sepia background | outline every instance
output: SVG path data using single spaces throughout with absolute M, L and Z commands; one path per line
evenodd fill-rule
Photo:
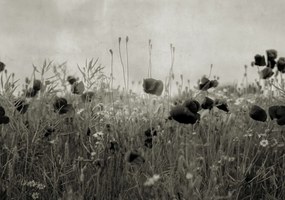
M 285 56 L 285 28 L 284 24 L 285 14 L 284 10 L 285 2 L 275 0 L 269 1 L 265 0 L 255 1 L 242 0 L 232 1 L 218 0 L 212 1 L 190 0 L 147 0 L 143 1 L 137 0 L 59 0 L 0 0 L 0 60 L 6 63 L 8 70 L 16 73 L 17 78 L 23 78 L 31 73 L 32 65 L 40 66 L 44 59 L 50 59 L 57 63 L 67 62 L 71 74 L 76 74 L 76 64 L 83 65 L 86 59 L 99 57 L 100 61 L 106 68 L 106 74 L 110 69 L 110 58 L 109 49 L 113 49 L 115 55 L 114 60 L 117 82 L 121 84 L 122 78 L 121 68 L 119 64 L 118 49 L 118 37 L 129 37 L 130 80 L 140 80 L 147 75 L 148 59 L 148 40 L 151 39 L 153 44 L 153 77 L 161 79 L 166 78 L 170 66 L 170 42 L 176 47 L 174 70 L 174 74 L 184 74 L 185 79 L 190 79 L 192 83 L 204 74 L 208 74 L 210 65 L 214 65 L 213 74 L 221 77 L 222 83 L 241 81 L 245 64 L 250 65 L 254 55 L 258 53 L 265 54 L 265 50 L 271 48 L 277 49 L 280 56 Z M 257 78 L 256 69 L 250 67 L 250 79 Z

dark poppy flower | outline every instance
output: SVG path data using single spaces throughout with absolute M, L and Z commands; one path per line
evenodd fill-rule
M 192 113 L 197 113 L 200 109 L 200 103 L 198 101 L 189 99 L 187 100 L 183 103 L 183 107 L 184 106 L 189 109 Z
M 226 112 L 229 112 L 228 104 L 225 102 L 220 100 L 216 100 L 215 105 L 217 108 Z
M 199 85 L 199 90 L 201 90 L 205 91 L 209 89 L 211 85 L 211 83 L 209 79 L 205 77 L 202 77 L 202 78 Z
M 0 116 L 5 116 L 5 110 L 1 105 L 0 108 Z
M 91 102 L 95 95 L 95 93 L 90 91 L 88 92 L 86 92 L 81 95 L 81 98 L 84 103 L 89 102 Z
M 68 81 L 70 85 L 73 85 L 76 81 L 77 83 L 77 79 L 76 78 L 72 76 L 68 76 L 67 78 L 67 82 Z
M 53 104 L 53 105 L 55 112 L 57 112 L 63 107 L 67 105 L 67 100 L 65 98 L 59 97 L 61 98 L 56 98 Z
M 42 85 L 41 81 L 36 79 L 37 80 L 34 80 L 33 86 L 33 90 L 38 91 L 41 89 Z
M 35 97 L 38 93 L 38 90 L 34 90 L 33 88 L 29 88 L 26 92 L 26 97 L 31 98 Z
M 160 96 L 162 94 L 164 86 L 162 81 L 161 80 L 157 80 L 152 78 L 148 78 L 143 80 L 143 88 L 145 93 L 146 91 L 146 93 L 155 95 Z
M 5 67 L 5 64 L 4 63 L 0 61 L 0 72 L 4 71 Z
M 145 160 L 142 155 L 137 152 L 133 151 L 127 154 L 127 158 L 126 158 L 129 163 L 137 164 L 141 164 L 145 162 Z
M 207 109 L 211 110 L 213 108 L 214 104 L 214 100 L 210 99 L 212 98 L 206 97 L 205 98 L 202 103 L 201 106 L 203 109 Z
M 87 136 L 89 136 L 91 135 L 91 130 L 88 126 L 87 130 L 87 134 L 86 132 Z
M 268 60 L 267 67 L 271 68 L 272 69 L 275 67 L 276 63 L 276 61 L 274 60 Z
M 270 50 L 266 50 L 267 58 L 269 60 L 275 60 L 277 57 L 277 51 L 273 49 L 268 49 Z
M 281 126 L 285 125 L 285 116 L 282 117 L 278 119 L 277 120 L 277 124 Z
M 265 57 L 261 55 L 257 54 L 256 56 L 255 54 L 255 58 L 254 56 L 255 60 L 254 64 L 258 66 L 266 66 L 266 64 Z
M 146 137 L 148 137 L 157 136 L 157 132 L 153 126 L 152 128 L 148 128 L 144 133 Z
M 176 121 L 180 123 L 187 124 L 195 124 L 199 117 L 197 113 L 192 113 L 189 109 L 182 105 L 179 105 L 175 107 L 170 111 L 170 116 Z
M 19 99 L 15 101 L 14 105 L 16 108 L 19 113 L 20 111 L 20 114 L 25 114 L 27 112 L 29 105 L 29 104 L 24 101 L 26 100 L 20 99 Z
M 265 68 L 264 69 L 260 71 L 260 77 L 263 79 L 267 79 L 271 77 L 271 75 L 272 77 L 274 73 L 271 68 L 267 67 Z
M 281 73 L 285 73 L 285 57 L 280 57 L 278 60 L 277 65 L 278 71 L 283 72 Z
M 272 120 L 275 119 L 277 119 L 277 124 L 280 125 L 285 125 L 285 106 L 272 106 L 270 107 L 269 107 L 268 111 L 269 115 Z
M 62 114 L 66 114 L 70 113 L 71 114 L 75 112 L 74 108 L 73 108 L 72 104 L 66 104 L 68 105 L 64 105 L 59 111 L 60 116 Z
M 73 94 L 78 94 L 79 95 L 83 94 L 83 93 L 85 89 L 85 87 L 82 81 L 81 82 L 77 83 L 79 82 L 75 82 L 72 86 L 71 89 L 71 91 Z
M 7 116 L 0 116 L 0 124 L 8 124 L 10 122 L 10 118 Z
M 216 80 L 211 80 L 210 83 L 210 88 L 214 88 L 218 86 L 219 82 Z
M 250 110 L 249 115 L 251 118 L 257 121 L 265 122 L 267 118 L 267 114 L 266 114 L 265 110 L 258 106 L 257 105 L 253 105 Z

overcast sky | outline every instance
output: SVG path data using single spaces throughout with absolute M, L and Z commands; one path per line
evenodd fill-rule
M 115 56 L 115 67 L 117 80 L 122 80 L 118 54 L 118 37 L 124 38 L 128 35 L 130 39 L 129 48 L 131 80 L 139 80 L 147 76 L 148 58 L 148 40 L 151 39 L 153 44 L 153 77 L 158 78 L 165 78 L 170 67 L 170 51 L 169 44 L 173 43 L 176 48 L 176 58 L 174 68 L 175 74 L 182 74 L 194 82 L 201 76 L 208 73 L 210 64 L 214 65 L 213 73 L 220 76 L 222 82 L 231 82 L 241 79 L 243 74 L 243 66 L 250 63 L 256 53 L 264 53 L 266 49 L 273 48 L 277 49 L 280 55 L 285 57 L 285 14 L 284 10 L 285 1 L 279 0 L 261 0 L 257 1 L 241 0 L 211 0 L 207 1 L 193 0 L 107 0 L 0 0 L 0 58 L 7 66 L 10 71 L 16 72 L 17 77 L 21 78 L 30 74 L 33 64 L 40 66 L 45 58 L 53 60 L 58 63 L 67 61 L 72 74 L 76 69 L 76 64 L 83 65 L 86 58 L 99 57 L 102 64 L 106 66 L 107 73 L 109 73 L 110 60 L 109 49 L 113 49 Z M 255 70 L 251 69 L 252 77 L 256 77 Z

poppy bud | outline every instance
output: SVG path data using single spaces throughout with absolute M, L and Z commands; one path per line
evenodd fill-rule
M 260 74 L 259 74 L 262 79 L 267 79 L 271 77 L 274 73 L 271 68 L 268 67 L 264 68 L 261 72 L 260 70 Z
M 216 103 L 216 106 L 217 108 L 226 112 L 229 112 L 228 104 L 225 102 L 219 101 L 219 99 Z
M 152 78 L 148 78 L 143 80 L 143 88 L 145 93 L 146 91 L 146 93 L 155 95 L 160 96 L 162 94 L 164 86 L 162 81 L 161 80 L 157 80 Z
M 189 99 L 190 100 L 186 100 L 183 104 L 183 106 L 184 106 L 190 110 L 191 112 L 196 113 L 200 110 L 200 105 L 198 101 Z
M 42 84 L 40 80 L 34 80 L 33 87 L 33 88 L 35 91 L 39 91 L 41 88 Z
M 277 57 L 277 51 L 273 49 L 268 49 L 270 50 L 266 50 L 267 58 L 269 60 L 275 60 Z
M 10 118 L 7 116 L 0 116 L 0 124 L 8 124 L 10 122 Z
M 187 124 L 195 124 L 198 119 L 198 114 L 195 114 L 193 113 L 185 107 L 181 105 L 179 105 L 175 107 L 170 111 L 170 116 L 176 121 L 180 123 Z
M 0 61 L 0 72 L 4 71 L 5 67 L 5 64 L 4 63 Z
M 0 108 L 0 116 L 5 116 L 5 110 L 1 105 Z
M 207 109 L 211 110 L 212 109 L 214 105 L 214 101 L 211 99 L 207 97 L 206 96 L 201 106 L 203 109 Z
M 76 78 L 72 76 L 68 76 L 67 78 L 67 82 L 68 81 L 70 85 L 72 85 L 78 80 Z
M 278 60 L 277 65 L 278 71 L 283 72 L 281 73 L 285 73 L 285 57 L 280 57 Z
M 202 78 L 199 85 L 199 90 L 201 90 L 205 91 L 209 89 L 210 87 L 210 80 L 208 78 L 204 77 L 202 77 Z
M 256 105 L 253 105 L 250 110 L 249 114 L 251 118 L 257 121 L 265 122 L 267 118 L 267 114 L 266 114 L 265 110 L 260 107 Z
M 261 55 L 257 54 L 257 56 L 256 54 L 254 58 L 255 60 L 254 64 L 258 66 L 266 66 L 266 64 L 265 57 Z

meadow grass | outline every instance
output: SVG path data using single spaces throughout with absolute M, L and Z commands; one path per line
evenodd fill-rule
M 98 200 L 111 199 L 125 200 L 130 199 L 169 199 L 173 200 L 204 199 L 285 199 L 285 140 L 284 135 L 285 129 L 277 125 L 275 121 L 268 120 L 264 123 L 252 120 L 248 113 L 251 105 L 256 104 L 266 109 L 270 106 L 283 104 L 282 89 L 277 94 L 263 95 L 262 88 L 255 84 L 247 84 L 242 89 L 234 85 L 222 86 L 209 91 L 198 91 L 183 85 L 183 75 L 177 82 L 178 95 L 170 96 L 170 92 L 176 88 L 171 86 L 171 80 L 176 81 L 172 73 L 175 49 L 171 46 L 172 60 L 170 72 L 163 96 L 157 96 L 146 94 L 140 95 L 123 90 L 113 88 L 113 71 L 110 77 L 105 76 L 97 60 L 86 61 L 84 68 L 79 67 L 86 90 L 93 90 L 95 97 L 89 102 L 83 102 L 81 96 L 69 92 L 71 87 L 66 80 L 68 76 L 65 63 L 58 66 L 48 62 L 44 63 L 41 69 L 35 67 L 31 78 L 27 79 L 21 97 L 25 97 L 25 93 L 36 77 L 42 81 L 42 87 L 36 97 L 25 98 L 29 106 L 27 112 L 22 114 L 15 109 L 14 102 L 18 97 L 14 95 L 16 82 L 6 70 L 1 73 L 1 92 L 0 101 L 10 119 L 10 124 L 0 126 L 0 169 L 0 199 L 94 199 Z M 168 119 L 170 108 L 175 104 L 179 104 L 187 99 L 195 99 L 201 102 L 206 95 L 221 99 L 226 99 L 230 109 L 229 113 L 216 109 L 201 111 L 201 120 L 193 125 L 187 125 Z M 75 112 L 61 115 L 54 111 L 53 104 L 57 96 L 63 96 L 74 108 Z M 124 76 L 124 87 L 130 89 L 129 78 Z M 129 72 L 129 66 L 122 64 L 123 70 Z M 149 72 L 151 77 L 151 58 Z M 146 137 L 146 130 L 150 134 Z

